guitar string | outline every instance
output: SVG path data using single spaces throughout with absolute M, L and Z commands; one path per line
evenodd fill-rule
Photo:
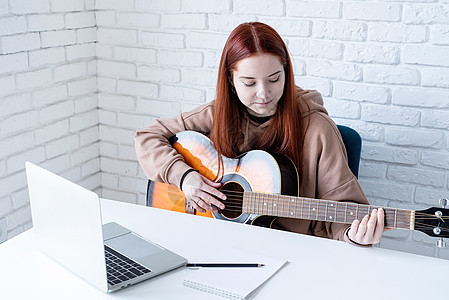
M 307 201 L 311 200 L 311 201 L 315 202 L 314 200 L 324 201 L 328 201 L 340 203 L 348 203 L 346 202 L 341 202 L 329 200 L 321 199 L 309 199 L 305 198 L 299 200 L 303 201 Z M 244 194 L 246 192 L 242 192 L 230 190 L 220 190 L 230 193 L 235 193 L 233 194 L 239 196 Z M 432 218 L 436 217 L 437 216 L 431 214 L 425 213 L 421 213 L 417 211 L 415 211 L 415 215 L 419 215 L 428 216 Z M 369 206 L 375 208 L 382 208 L 384 207 L 363 204 L 349 203 L 347 204 L 351 205 L 355 205 L 360 206 L 360 205 Z M 263 197 L 266 196 L 262 193 L 250 192 Z M 390 209 L 403 211 L 407 211 L 407 210 L 392 208 L 387 208 L 389 207 L 383 209 Z M 449 219 L 449 216 L 442 216 L 443 219 Z M 285 197 L 290 197 L 287 195 L 280 195 L 278 196 Z M 235 198 L 232 200 L 240 200 L 240 198 Z M 279 200 L 282 201 L 289 201 L 287 200 Z M 297 198 L 294 196 L 289 196 L 295 198 Z

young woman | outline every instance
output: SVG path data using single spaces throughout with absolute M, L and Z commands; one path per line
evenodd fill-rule
M 232 31 L 224 47 L 218 71 L 217 94 L 216 99 L 195 109 L 172 118 L 159 119 L 146 128 L 138 131 L 135 136 L 136 153 L 141 166 L 148 177 L 152 180 L 176 185 L 185 193 L 187 204 L 200 211 L 216 211 L 212 204 L 222 209 L 226 206 L 226 196 L 218 190 L 220 184 L 209 180 L 188 166 L 181 155 L 170 145 L 168 139 L 180 131 L 189 130 L 197 131 L 208 135 L 219 154 L 231 158 L 248 151 L 258 149 L 287 156 L 294 162 L 300 176 L 300 196 L 304 197 L 369 204 L 356 178 L 348 167 L 346 151 L 337 127 L 327 114 L 320 94 L 316 91 L 307 91 L 295 86 L 291 61 L 285 43 L 274 29 L 264 23 L 254 22 L 241 24 Z M 372 212 L 371 216 L 366 215 L 362 220 L 355 220 L 351 225 L 286 218 L 276 218 L 272 227 L 305 234 L 336 239 L 360 245 L 368 245 L 379 242 L 384 229 L 384 211 L 380 209 Z

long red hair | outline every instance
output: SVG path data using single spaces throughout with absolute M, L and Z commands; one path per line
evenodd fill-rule
M 222 53 L 219 69 L 216 92 L 217 92 L 215 113 L 210 137 L 219 155 L 220 166 L 222 166 L 220 155 L 232 158 L 240 154 L 238 144 L 242 130 L 241 115 L 244 111 L 236 93 L 232 91 L 232 74 L 238 62 L 253 55 L 264 54 L 271 54 L 279 57 L 285 72 L 285 83 L 283 95 L 278 103 L 276 111 L 272 117 L 269 125 L 255 148 L 288 156 L 295 164 L 301 175 L 302 163 L 302 155 L 305 125 L 301 117 L 301 106 L 296 96 L 293 71 L 290 57 L 286 46 L 279 34 L 271 27 L 259 22 L 243 23 L 233 30 L 227 40 Z

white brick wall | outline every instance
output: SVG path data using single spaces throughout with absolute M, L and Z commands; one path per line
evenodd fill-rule
M 88 0 L 8 0 L 1 0 L 0 5 L 0 185 L 0 218 L 6 217 L 9 239 L 32 226 L 24 166 L 26 160 L 39 164 L 94 191 L 101 192 L 100 188 L 101 182 L 99 160 L 99 145 L 96 72 L 90 72 L 89 67 L 95 60 L 96 27 L 92 2 Z
M 90 188 L 101 192 L 102 196 L 134 203 L 144 204 L 146 181 L 133 152 L 133 132 L 162 116 L 171 116 L 213 99 L 221 50 L 230 31 L 241 22 L 258 20 L 270 24 L 283 36 L 293 57 L 296 83 L 304 88 L 317 89 L 324 95 L 326 108 L 337 123 L 354 127 L 361 135 L 364 142 L 360 172 L 360 181 L 367 196 L 373 204 L 412 209 L 436 206 L 439 198 L 449 196 L 449 2 L 445 0 L 420 1 L 412 0 L 390 1 L 321 1 L 280 0 L 260 1 L 226 0 L 222 1 L 184 0 L 37 0 L 0 0 L 0 169 L 0 184 L 6 188 L 0 190 L 0 216 L 8 216 L 10 236 L 30 227 L 21 160 L 31 159 Z M 385 234 L 380 246 L 449 259 L 449 250 L 433 248 L 434 240 L 416 232 L 391 231 Z

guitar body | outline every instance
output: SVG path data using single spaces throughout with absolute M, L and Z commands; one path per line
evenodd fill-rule
M 242 195 L 244 191 L 256 192 L 280 195 L 298 196 L 299 186 L 299 180 L 296 168 L 290 159 L 281 155 L 273 155 L 261 150 L 250 151 L 237 158 L 222 157 L 223 161 L 223 169 L 218 175 L 218 155 L 211 142 L 207 137 L 199 133 L 191 131 L 184 131 L 175 135 L 171 140 L 172 145 L 184 158 L 187 164 L 204 176 L 213 181 L 218 181 L 222 183 L 221 189 L 227 196 L 227 200 L 223 201 L 226 207 L 225 209 L 213 214 L 208 211 L 204 213 L 196 211 L 197 215 L 262 226 L 269 226 L 275 217 L 241 213 L 241 197 L 236 197 L 232 195 Z M 163 183 L 149 182 L 147 205 L 158 208 L 186 213 L 185 194 L 175 186 Z

